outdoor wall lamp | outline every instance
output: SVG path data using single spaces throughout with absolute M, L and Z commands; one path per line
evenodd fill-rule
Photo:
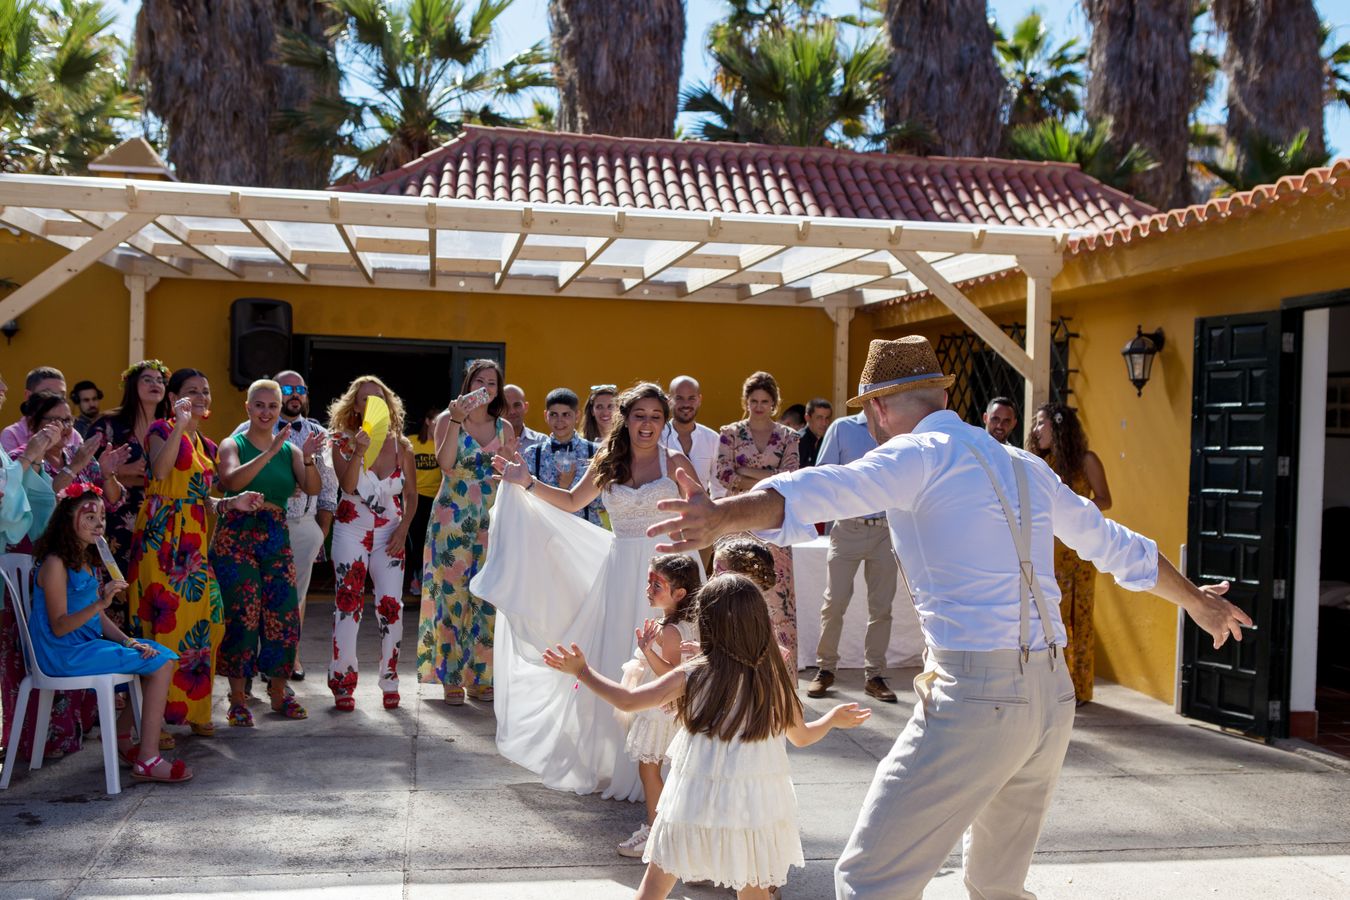
M 20 327 L 17 318 L 6 321 L 0 327 L 0 334 L 5 335 L 7 346 L 14 336 L 20 331 Z
M 1162 330 L 1158 329 L 1148 334 L 1142 333 L 1142 326 L 1137 326 L 1137 335 L 1127 342 L 1121 352 L 1127 369 L 1127 377 L 1136 388 L 1138 396 L 1142 396 L 1142 388 L 1149 381 L 1154 358 L 1163 347 L 1165 342 Z

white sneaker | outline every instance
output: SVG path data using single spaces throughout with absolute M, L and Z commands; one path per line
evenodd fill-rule
M 617 846 L 617 851 L 621 856 L 629 858 L 642 858 L 650 832 L 650 826 L 644 823 L 641 827 L 634 832 L 629 838 Z

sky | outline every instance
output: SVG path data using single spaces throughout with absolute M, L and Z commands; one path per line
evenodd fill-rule
M 1034 8 L 1041 12 L 1054 35 L 1061 39 L 1077 36 L 1086 43 L 1087 21 L 1077 0 L 989 0 L 989 11 L 1008 32 L 1012 24 Z M 548 39 L 547 0 L 516 0 L 500 18 L 499 58 L 506 58 L 538 41 Z M 709 26 L 724 13 L 725 5 L 719 0 L 687 0 L 687 23 L 683 81 L 685 85 L 708 80 L 711 69 L 705 38 Z M 1338 155 L 1350 155 L 1350 114 L 1341 106 L 1326 113 L 1327 146 Z M 1314 0 L 1321 17 L 1338 28 L 1341 41 L 1350 40 L 1350 0 Z M 107 0 L 109 6 L 118 12 L 118 28 L 129 37 L 140 0 Z M 1204 118 L 1211 121 L 1223 120 L 1223 92 L 1220 86 L 1215 92 Z M 857 12 L 857 0 L 826 0 L 826 9 L 836 14 Z M 690 116 L 681 116 L 681 123 L 687 127 Z M 472 6 L 475 0 L 466 0 L 466 6 Z

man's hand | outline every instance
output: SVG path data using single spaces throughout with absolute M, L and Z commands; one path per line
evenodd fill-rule
M 685 498 L 658 501 L 658 510 L 677 514 L 651 526 L 647 531 L 647 536 L 669 535 L 674 542 L 660 544 L 654 549 L 661 553 L 685 552 L 709 546 L 726 531 L 724 514 L 716 502 L 710 499 L 701 484 L 682 467 L 675 470 L 675 478 Z
M 1242 641 L 1241 627 L 1253 627 L 1251 617 L 1223 597 L 1231 585 L 1226 581 L 1219 584 L 1199 586 L 1199 595 L 1183 606 L 1197 625 L 1213 637 L 1215 650 L 1221 648 L 1230 635 L 1236 641 Z

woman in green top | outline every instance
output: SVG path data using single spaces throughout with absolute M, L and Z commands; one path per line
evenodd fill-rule
M 268 677 L 272 709 L 290 719 L 305 719 L 308 713 L 285 688 L 295 662 L 299 631 L 296 577 L 285 514 L 286 503 L 298 488 L 313 496 L 322 488 L 314 458 L 324 444 L 324 435 L 316 429 L 299 449 L 288 442 L 289 424 L 276 428 L 281 409 L 281 390 L 276 382 L 262 379 L 251 384 L 247 396 L 248 430 L 221 443 L 218 455 L 219 479 L 227 497 L 248 493 L 257 495 L 249 510 L 228 511 L 220 517 L 209 555 L 223 596 L 225 632 L 217 657 L 217 671 L 230 679 L 230 706 L 226 717 L 230 725 L 251 727 L 254 721 L 248 708 L 244 681 L 258 673 Z

